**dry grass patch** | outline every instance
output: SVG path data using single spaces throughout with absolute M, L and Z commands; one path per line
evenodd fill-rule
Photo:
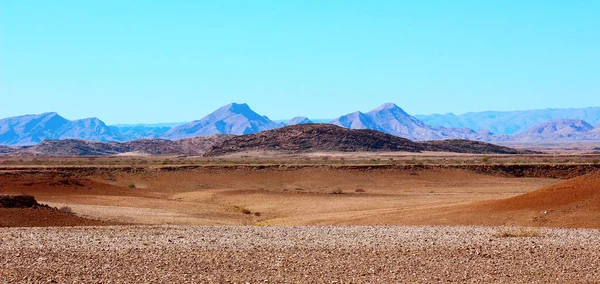
M 509 237 L 541 237 L 542 235 L 540 229 L 534 228 L 504 228 L 494 234 L 496 235 L 494 236 L 506 238 Z

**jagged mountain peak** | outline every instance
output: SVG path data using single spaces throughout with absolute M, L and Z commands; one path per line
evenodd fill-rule
M 241 104 L 233 103 L 221 107 L 212 113 L 199 120 L 175 127 L 164 134 L 162 138 L 174 140 L 202 136 L 206 136 L 216 134 L 233 134 L 237 135 L 254 133 L 265 130 L 272 129 L 283 126 L 272 121 L 267 116 L 262 116 L 253 111 L 247 104 Z
M 403 111 L 400 107 L 393 103 L 386 103 L 373 110 L 370 112 L 385 110 L 394 110 L 398 109 Z
M 230 103 L 218 109 L 217 111 L 229 111 L 235 113 L 240 113 L 253 112 L 247 103 Z

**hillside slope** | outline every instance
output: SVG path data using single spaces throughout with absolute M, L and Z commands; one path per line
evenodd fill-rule
M 317 152 L 321 151 L 326 152 L 338 151 L 343 152 L 368 151 L 395 151 L 418 152 L 422 151 L 423 147 L 413 141 L 372 130 L 352 130 L 329 124 L 300 124 L 248 135 L 234 137 L 219 144 L 205 155 L 210 156 L 215 156 L 244 151 L 279 151 L 285 153 Z
M 427 151 L 446 152 L 492 154 L 524 154 L 533 152 L 512 149 L 482 142 L 462 140 L 452 140 L 417 142 L 378 131 L 363 129 L 350 129 L 328 124 L 305 124 L 289 126 L 278 129 L 253 134 L 234 137 L 214 146 L 212 150 L 206 153 L 207 156 L 216 156 L 248 151 L 277 151 L 283 153 L 328 152 L 358 152 L 362 151 L 373 152 L 416 152 Z

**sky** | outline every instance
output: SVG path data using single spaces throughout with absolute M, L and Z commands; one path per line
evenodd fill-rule
M 512 110 L 600 106 L 600 1 L 410 1 L 305 0 L 301 1 L 225 1 L 39 0 L 1 0 L 0 5 L 0 117 L 55 111 L 69 119 L 98 117 L 110 124 L 133 123 L 181 122 L 199 119 L 219 107 L 232 102 L 247 103 L 257 112 L 273 119 L 284 119 L 302 115 L 311 118 L 334 118 L 357 110 L 367 111 L 387 102 L 395 103 L 411 114 L 454 113 L 489 110 Z

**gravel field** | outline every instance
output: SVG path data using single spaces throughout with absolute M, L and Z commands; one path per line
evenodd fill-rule
M 483 227 L 229 227 L 154 226 L 116 226 L 110 227 L 32 228 L 0 228 L 0 283 L 7 283 L 262 283 L 349 283 L 380 282 L 393 283 L 404 282 L 549 283 L 588 283 L 600 282 L 600 231 L 579 229 L 540 229 L 520 230 L 512 228 Z

